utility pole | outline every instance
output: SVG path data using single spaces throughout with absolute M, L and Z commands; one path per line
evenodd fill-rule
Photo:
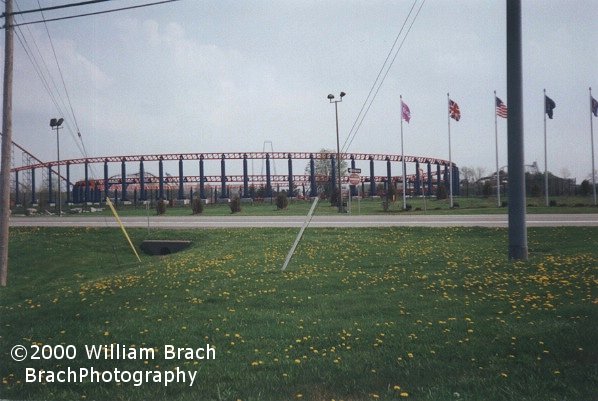
M 10 178 L 11 156 L 12 134 L 12 96 L 13 74 L 13 54 L 14 50 L 13 37 L 13 13 L 12 0 L 5 0 L 5 56 L 3 90 L 3 113 L 1 158 L 0 213 L 0 285 L 4 287 L 7 283 L 8 265 L 9 235 L 10 197 Z
M 508 206 L 508 214 L 509 260 L 528 260 L 525 190 L 524 147 L 522 77 L 522 55 L 521 0 L 507 0 L 506 5 L 507 31 L 507 103 L 509 107 L 508 124 L 508 177 L 509 183 Z

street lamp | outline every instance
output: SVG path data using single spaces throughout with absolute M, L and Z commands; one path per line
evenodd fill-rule
M 58 194 L 57 199 L 58 211 L 58 215 L 61 216 L 61 183 L 60 162 L 60 158 L 59 135 L 59 129 L 65 119 L 61 118 L 57 119 L 53 117 L 50 121 L 50 125 L 52 130 L 56 130 L 57 136 L 57 150 L 58 172 Z
M 337 103 L 342 102 L 342 98 L 347 94 L 341 91 L 339 96 L 339 100 L 334 100 L 335 96 L 331 94 L 328 95 L 329 102 L 335 104 L 336 128 L 337 154 L 337 165 L 338 187 L 338 207 L 339 213 L 343 213 L 342 193 L 341 176 L 341 162 L 340 147 L 339 136 L 338 113 L 338 108 Z

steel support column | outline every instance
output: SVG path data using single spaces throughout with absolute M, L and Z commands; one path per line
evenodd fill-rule
M 48 202 L 49 204 L 54 203 L 53 200 L 53 194 L 52 175 L 52 170 L 50 165 L 49 164 L 47 168 L 48 170 Z
M 139 172 L 140 192 L 140 198 L 141 202 L 146 200 L 145 179 L 144 162 L 143 158 L 140 159 Z
M 35 186 L 36 188 L 35 181 L 35 168 L 32 168 L 31 171 L 31 203 L 33 204 L 37 204 L 36 195 L 36 191 Z
M 67 162 L 66 165 L 66 200 L 67 204 L 72 203 L 71 193 L 70 176 L 70 162 Z
M 243 154 L 243 193 L 242 198 L 246 198 L 250 197 L 249 192 L 249 184 L 248 171 L 248 167 L 247 154 Z
M 270 171 L 270 154 L 266 154 L 266 197 L 271 198 L 272 196 L 271 176 Z
M 314 154 L 310 154 L 310 197 L 316 197 L 318 196 L 317 189 L 317 185 L 315 173 L 315 163 L 313 155 Z
M 414 191 L 414 195 L 417 196 L 421 195 L 421 181 L 420 166 L 418 161 L 416 161 L 415 166 L 416 173 L 415 176 Z
M 159 193 L 158 194 L 158 200 L 164 200 L 164 179 L 163 162 L 163 158 L 159 158 L 159 175 L 158 180 L 159 178 L 158 189 Z
M 123 202 L 127 200 L 127 195 L 126 190 L 127 192 L 126 177 L 126 164 L 124 158 L 121 162 L 121 176 L 122 180 L 121 191 L 121 201 L 123 201 Z
M 227 198 L 226 177 L 226 176 L 225 155 L 223 153 L 221 156 L 221 193 L 220 198 Z
M 199 193 L 200 199 L 206 199 L 205 188 L 204 183 L 205 179 L 204 170 L 204 156 L 200 154 L 199 165 L 199 169 L 200 181 L 199 185 L 200 195 Z
M 109 187 L 108 183 L 109 183 L 108 163 L 108 159 L 105 159 L 104 162 L 104 188 L 105 198 L 108 198 L 109 196 Z
M 293 173 L 292 160 L 291 153 L 289 153 L 288 156 L 288 182 L 289 188 L 288 195 L 289 197 L 293 197 L 294 195 L 293 180 Z
M 374 160 L 372 156 L 369 157 L 370 163 L 370 197 L 372 197 L 376 195 L 376 187 L 374 171 Z
M 85 182 L 84 195 L 84 202 L 86 203 L 90 202 L 90 197 L 89 184 L 90 186 L 89 177 L 89 164 L 88 160 L 85 160 L 84 167 L 84 178 Z
M 427 164 L 427 190 L 426 194 L 427 196 L 431 196 L 432 194 L 432 175 L 431 164 L 429 161 Z
M 182 156 L 180 156 L 179 161 L 179 185 L 178 196 L 178 200 L 183 200 L 184 198 L 184 189 L 183 182 L 184 184 L 183 160 Z

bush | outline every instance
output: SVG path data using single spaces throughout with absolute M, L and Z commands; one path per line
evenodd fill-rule
M 387 200 L 386 200 L 382 202 L 382 207 L 384 212 L 388 212 L 390 207 L 390 202 Z
M 233 198 L 232 198 L 229 204 L 230 210 L 231 208 L 231 213 L 236 213 L 241 212 L 241 202 L 239 197 L 237 196 Z
M 196 198 L 193 200 L 192 207 L 192 213 L 193 215 L 200 214 L 203 212 L 203 203 L 201 199 L 200 198 Z
M 447 191 L 444 185 L 440 183 L 437 189 L 437 194 L 436 196 L 438 200 L 445 199 L 447 198 Z
M 501 207 L 506 207 L 508 206 L 508 202 L 506 201 L 502 201 L 501 203 Z
M 278 210 L 286 209 L 288 206 L 289 202 L 288 197 L 286 192 L 281 192 L 277 194 L 276 201 L 276 205 Z
M 549 206 L 552 207 L 553 207 L 557 206 L 557 202 L 554 200 L 550 200 L 549 202 Z
M 166 201 L 165 201 L 161 199 L 157 203 L 156 209 L 157 213 L 157 215 L 162 215 L 166 213 Z

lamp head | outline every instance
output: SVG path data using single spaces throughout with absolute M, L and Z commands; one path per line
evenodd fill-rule
M 50 121 L 50 126 L 53 127 L 57 127 L 61 126 L 64 120 L 63 118 L 58 119 L 54 118 L 53 117 Z
M 334 99 L 334 95 L 330 94 L 326 97 L 330 100 Z
M 340 98 L 342 98 L 347 94 L 345 92 L 340 92 Z

